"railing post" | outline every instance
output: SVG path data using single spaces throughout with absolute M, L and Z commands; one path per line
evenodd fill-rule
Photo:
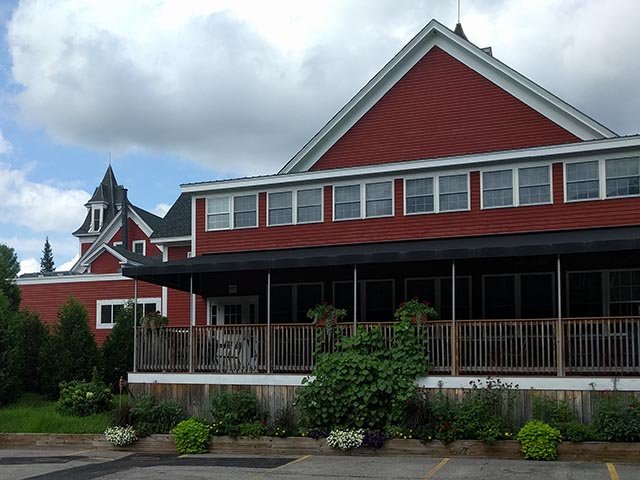
M 459 370 L 458 365 L 458 353 L 457 330 L 455 306 L 456 265 L 454 260 L 452 260 L 451 270 L 452 284 L 452 312 L 451 335 L 451 375 L 453 376 L 458 375 Z
M 133 372 L 137 372 L 138 361 L 137 357 L 138 353 L 138 341 L 137 332 L 138 328 L 137 323 L 137 304 L 138 290 L 137 277 L 134 277 L 134 338 L 133 357 L 134 355 L 133 362 Z
M 271 273 L 269 269 L 267 272 L 267 336 L 266 334 L 267 342 L 267 350 L 266 348 L 267 357 L 266 362 L 267 360 L 267 374 L 272 373 L 272 364 L 271 359 L 272 355 L 271 314 Z
M 354 286 L 353 293 L 353 334 L 355 337 L 357 325 L 357 294 L 358 290 L 357 275 L 357 265 L 354 265 L 353 276 L 353 282 Z M 364 320 L 367 321 L 366 317 Z
M 195 336 L 194 334 L 195 326 L 191 325 L 189 327 L 189 373 L 194 373 L 195 369 Z
M 189 373 L 194 373 L 194 354 L 195 350 L 194 345 L 194 334 L 195 316 L 195 299 L 193 293 L 193 274 L 190 274 L 190 313 L 189 336 Z
M 557 376 L 565 376 L 563 348 L 564 350 L 564 336 L 562 320 L 562 287 L 561 264 L 560 255 L 557 255 L 557 317 L 556 340 L 556 352 L 557 372 Z

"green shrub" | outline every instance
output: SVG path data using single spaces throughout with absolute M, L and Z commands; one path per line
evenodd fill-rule
M 517 437 L 521 444 L 521 449 L 523 454 L 526 459 L 537 460 L 555 460 L 557 457 L 557 445 L 561 442 L 562 436 L 559 430 L 539 420 L 534 420 L 526 423 L 519 431 Z
M 598 436 L 597 432 L 592 425 L 586 425 L 576 421 L 572 421 L 564 425 L 563 439 L 572 442 L 580 442 L 596 440 Z
M 273 421 L 269 428 L 274 436 L 285 437 L 298 435 L 299 431 L 297 412 L 293 405 L 290 404 L 278 410 L 273 417 Z
M 207 452 L 209 441 L 209 426 L 202 422 L 193 418 L 181 422 L 173 428 L 174 440 L 177 451 L 181 454 L 196 454 Z
M 120 376 L 126 378 L 128 372 L 133 370 L 134 312 L 133 302 L 129 301 L 116 317 L 116 322 L 110 334 L 105 340 L 100 352 L 101 368 L 103 377 L 106 383 L 110 385 L 114 390 L 118 388 Z M 142 309 L 139 305 L 139 319 L 142 314 Z
M 17 313 L 10 308 L 9 301 L 1 289 L 0 292 L 0 408 L 17 399 L 21 392 L 23 384 L 22 374 L 24 357 L 23 355 L 20 326 Z
M 390 349 L 386 347 L 380 328 L 369 331 L 360 328 L 353 337 L 338 337 L 335 353 L 321 354 L 316 355 L 316 364 L 312 374 L 313 380 L 308 377 L 303 381 L 304 385 L 298 392 L 296 401 L 304 427 L 330 429 L 337 425 L 351 429 L 367 428 L 382 429 L 386 424 L 400 422 L 406 404 L 415 394 L 414 382 L 417 376 L 429 370 L 422 336 L 416 334 L 416 329 L 407 319 L 394 326 L 394 340 Z
M 233 427 L 245 423 L 262 422 L 266 422 L 268 414 L 261 406 L 255 394 L 246 392 L 221 392 L 210 396 L 210 411 L 213 422 L 222 433 L 234 434 Z
M 65 382 L 61 383 L 60 388 L 60 397 L 57 403 L 56 408 L 62 413 L 75 416 L 88 416 L 108 410 L 113 397 L 110 389 L 101 381 L 95 379 L 90 382 L 77 381 Z
M 41 393 L 42 366 L 40 359 L 40 353 L 44 345 L 49 339 L 49 332 L 47 326 L 43 324 L 38 314 L 32 313 L 25 311 L 20 311 L 22 348 L 24 353 L 23 376 L 23 386 L 26 391 L 34 393 Z
M 568 402 L 564 400 L 557 400 L 544 397 L 534 397 L 533 400 L 532 417 L 533 419 L 542 421 L 552 425 L 566 424 L 576 420 L 575 412 Z
M 260 422 L 253 422 L 249 423 L 243 423 L 238 425 L 238 431 L 240 436 L 243 436 L 256 438 L 261 437 L 267 434 L 267 429 L 266 425 Z
M 595 409 L 593 424 L 599 436 L 602 440 L 618 442 L 634 442 L 640 440 L 640 401 L 637 399 L 617 391 L 604 395 L 597 399 Z
M 182 407 L 176 401 L 160 401 L 154 396 L 150 394 L 146 394 L 140 396 L 133 404 L 131 408 L 131 413 L 132 419 L 139 437 L 144 437 L 152 434 L 161 433 L 168 433 L 185 418 Z
M 57 398 L 60 382 L 68 382 L 76 380 L 85 381 L 90 381 L 98 364 L 98 351 L 94 336 L 89 327 L 88 315 L 84 306 L 75 299 L 71 298 L 58 309 L 58 322 L 49 338 L 42 346 L 40 357 L 42 368 L 41 384 L 44 393 L 51 398 Z

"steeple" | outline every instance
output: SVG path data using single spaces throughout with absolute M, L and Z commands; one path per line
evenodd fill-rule
M 462 25 L 458 22 L 455 27 L 454 32 L 456 34 L 463 39 L 468 41 L 468 39 L 464 32 Z
M 89 204 L 97 202 L 113 203 L 116 199 L 116 192 L 118 185 L 111 165 L 109 164 L 102 180 L 95 190 L 93 195 L 87 203 Z
M 101 231 L 102 227 L 112 220 L 122 206 L 124 194 L 124 187 L 118 184 L 113 170 L 111 164 L 109 164 L 101 182 L 96 188 L 92 196 L 85 205 L 88 209 L 87 216 L 82 226 L 73 233 L 77 236 L 95 236 Z

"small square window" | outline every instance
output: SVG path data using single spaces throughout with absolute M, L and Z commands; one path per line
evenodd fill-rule
M 313 189 L 299 190 L 297 192 L 297 222 L 301 223 L 318 222 L 322 221 L 322 189 L 318 188 Z
M 461 175 L 443 176 L 439 178 L 439 211 L 449 211 L 464 210 L 468 209 L 468 183 L 466 174 Z
M 597 199 L 600 195 L 599 186 L 599 161 L 583 162 L 566 164 L 566 197 L 568 201 L 579 200 Z
M 293 221 L 293 201 L 292 192 L 279 192 L 269 193 L 268 199 L 269 203 L 269 210 L 268 215 L 269 225 L 278 225 L 291 224 Z
M 339 186 L 335 187 L 334 210 L 334 218 L 337 220 L 359 218 L 361 217 L 361 210 L 360 185 L 352 185 L 348 186 Z
M 388 216 L 393 214 L 392 182 L 387 182 L 371 183 L 365 185 L 366 205 L 366 217 Z

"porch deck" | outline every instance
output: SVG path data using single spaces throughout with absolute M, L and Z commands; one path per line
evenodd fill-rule
M 640 317 L 620 317 L 576 318 L 556 319 L 430 321 L 420 328 L 426 329 L 426 347 L 431 366 L 430 373 L 458 375 L 509 375 L 640 376 Z M 253 324 L 249 325 L 217 325 L 150 329 L 138 328 L 136 338 L 135 372 L 207 372 L 232 374 L 279 373 L 310 373 L 314 364 L 313 352 L 319 335 L 323 335 L 324 328 L 308 324 Z M 358 323 L 359 327 L 367 329 L 380 328 L 388 345 L 393 341 L 393 323 Z M 345 323 L 336 326 L 345 336 L 353 333 L 354 325 Z M 325 337 L 324 347 L 328 352 L 335 347 L 335 336 Z

